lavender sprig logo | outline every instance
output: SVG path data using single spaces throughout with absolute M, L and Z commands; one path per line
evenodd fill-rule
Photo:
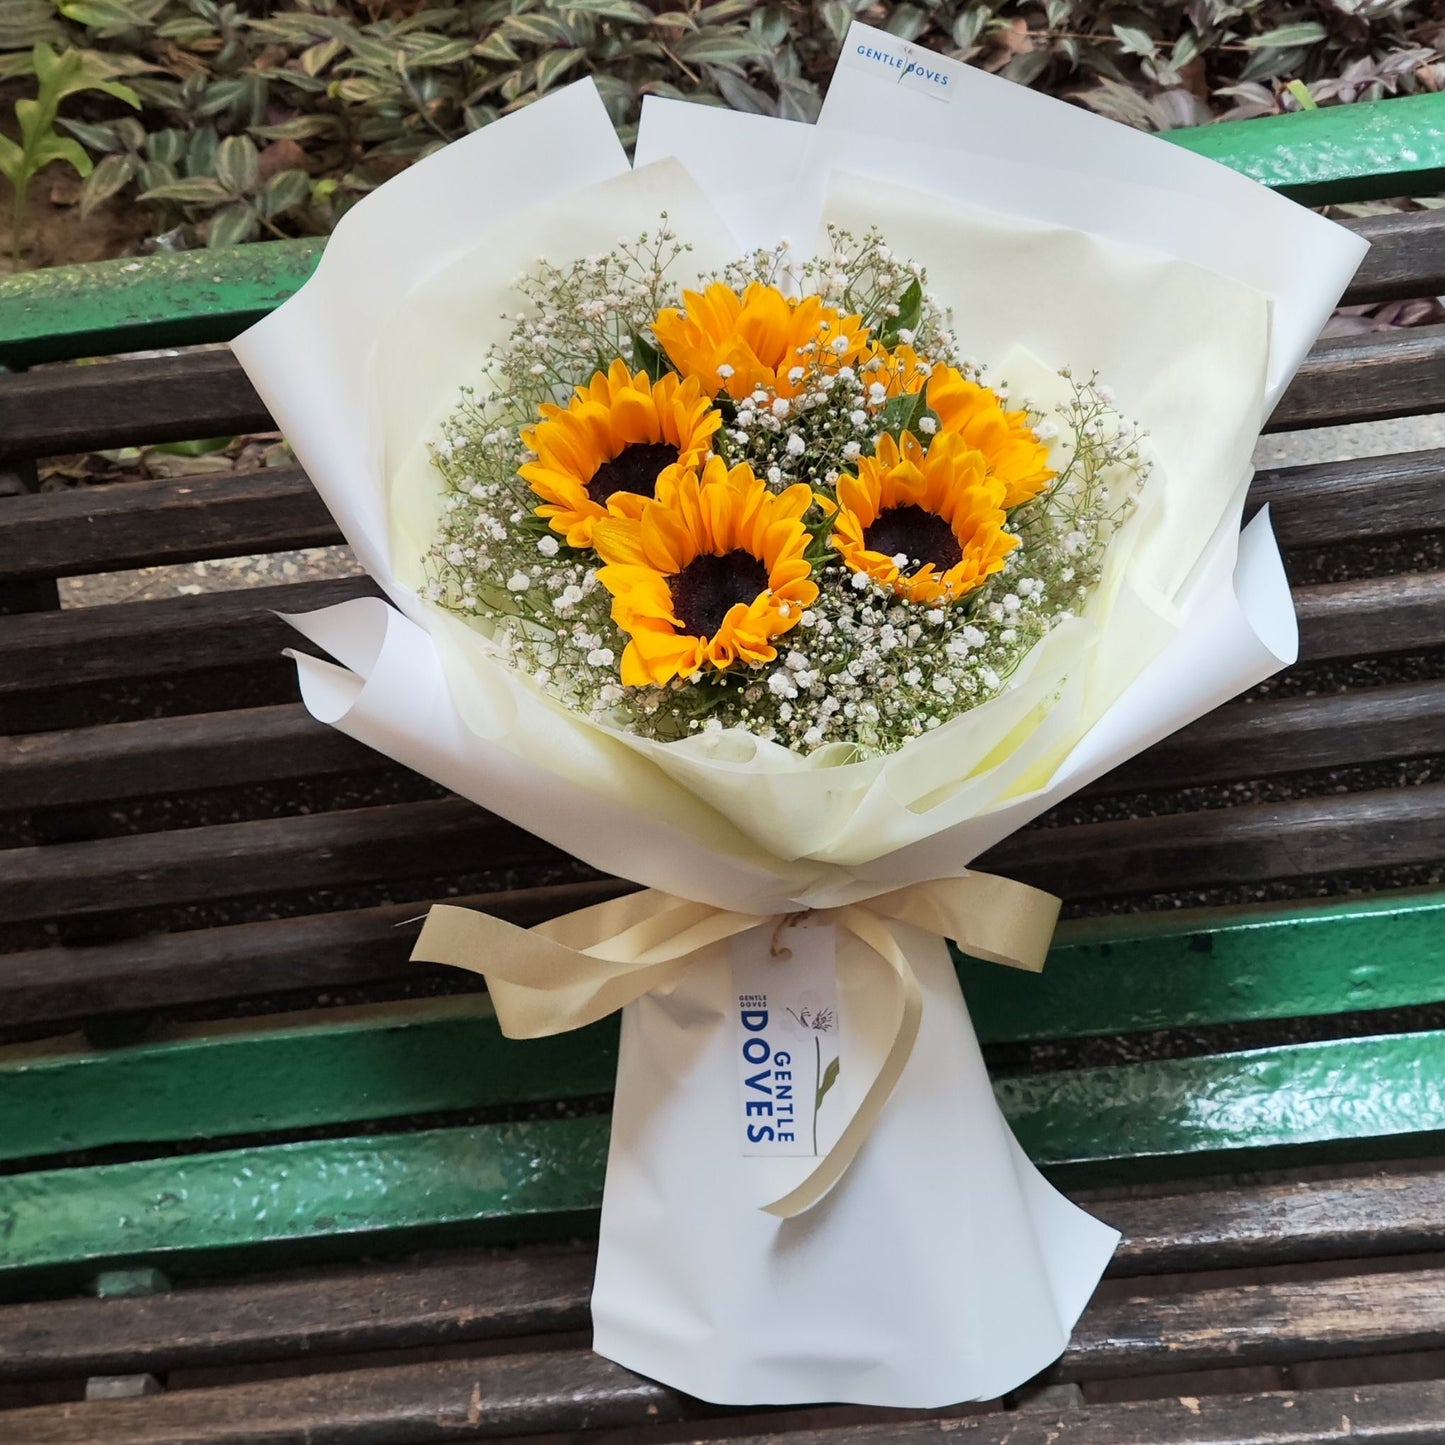
M 813 1119 L 813 1153 L 817 1154 L 817 1120 L 824 1098 L 837 1082 L 841 1060 L 835 1055 L 824 1069 L 821 1060 L 821 1035 L 836 1032 L 836 1016 L 834 1010 L 827 1008 L 811 1009 L 806 1006 L 800 1011 L 790 1008 L 786 1010 L 801 1028 L 814 1034 L 815 1056 L 815 1101 Z

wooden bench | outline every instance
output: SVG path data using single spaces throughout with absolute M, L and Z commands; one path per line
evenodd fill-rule
M 225 339 L 296 287 L 317 251 L 300 241 L 76 268 L 0 282 L 0 464 L 0 827 L 0 1439 L 9 1442 L 394 1442 L 532 1435 L 661 1441 L 789 1435 L 799 1445 L 959 1438 L 980 1445 L 1445 1441 L 1445 558 L 1445 449 L 1262 472 L 1252 498 L 1271 505 L 1301 613 L 1301 664 L 1154 749 L 990 854 L 988 867 L 1064 893 L 1070 912 L 1042 979 L 959 961 L 1004 1106 L 1026 1150 L 1125 1234 L 1113 1269 L 1061 1361 L 1031 1391 L 926 1419 L 836 1408 L 783 1413 L 710 1409 L 589 1355 L 589 1255 L 606 1149 L 616 1021 L 544 1043 L 502 1041 L 473 977 L 407 967 L 411 920 L 434 898 L 459 896 L 523 922 L 594 901 L 623 887 L 308 720 L 280 649 L 299 641 L 276 617 L 371 591 L 355 577 L 61 610 L 55 579 L 334 543 L 337 531 L 299 470 L 285 468 L 34 492 L 36 460 L 95 448 L 264 430 L 269 418 L 224 349 L 69 365 L 44 363 Z M 1178 137 L 1312 201 L 1415 192 L 1445 184 L 1445 95 L 1294 116 Z M 1292 429 L 1445 410 L 1445 326 L 1328 340 L 1316 348 L 1271 425 Z M 1359 302 L 1445 293 L 1445 210 L 1357 220 L 1375 244 L 1348 298 Z

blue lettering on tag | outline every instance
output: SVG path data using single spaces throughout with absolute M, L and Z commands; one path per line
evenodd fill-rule
M 898 72 L 898 80 L 900 84 L 908 80 L 921 81 L 924 85 L 913 87 L 938 91 L 948 87 L 949 77 L 945 71 L 926 64 L 920 64 L 906 55 L 898 55 L 860 42 L 854 51 L 859 58 Z

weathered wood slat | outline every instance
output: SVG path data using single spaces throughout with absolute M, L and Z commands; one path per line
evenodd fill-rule
M 313 610 L 359 596 L 379 595 L 370 578 L 353 577 L 76 609 L 53 613 L 0 619 L 0 695 L 128 679 L 173 676 L 179 673 L 275 661 L 286 647 L 307 647 L 304 639 L 273 613 Z
M 152 1296 L 106 1300 L 63 1300 L 0 1308 L 0 1380 L 152 1371 L 433 1345 L 586 1329 L 593 1263 L 590 1250 L 566 1249 L 501 1256 L 459 1255 L 418 1264 L 334 1270 L 304 1278 L 183 1289 Z M 1340 1179 L 1113 1200 L 1089 1206 L 1125 1235 L 1109 1271 L 1116 1277 L 1418 1252 L 1445 1248 L 1445 1221 L 1437 1207 L 1445 1179 L 1439 1168 L 1412 1173 L 1356 1175 Z
M 361 984 L 405 975 L 412 936 L 396 926 L 416 917 L 422 905 L 410 902 L 363 910 L 314 915 L 280 921 L 239 924 L 81 948 L 55 948 L 0 955 L 0 1018 L 38 1023 L 73 1019 L 120 1011 L 143 1010 L 298 989 Z M 451 900 L 485 909 L 524 927 L 616 896 L 632 886 L 613 880 L 543 887 Z
M 102 801 L 178 795 L 204 789 L 397 769 L 399 765 L 332 728 L 315 722 L 300 703 L 181 716 L 0 738 L 0 771 L 7 780 L 0 808 L 10 811 L 82 805 Z
M 1337 1445 L 1352 1438 L 1374 1445 L 1428 1445 L 1445 1430 L 1445 1388 L 1435 1381 L 1397 1385 L 1313 1390 L 1300 1394 L 1200 1395 L 1082 1408 L 1039 1408 L 946 1422 L 893 1420 L 882 1424 L 809 1430 L 786 1437 L 793 1445 L 938 1445 L 942 1432 L 960 1430 L 967 1445 Z M 732 1436 L 732 1445 L 763 1445 L 767 1435 Z
M 340 543 L 340 531 L 304 473 L 293 467 L 234 473 L 136 481 L 76 488 L 13 499 L 0 512 L 0 572 L 10 576 L 59 577 Z
M 129 836 L 108 840 L 12 850 L 4 854 L 5 875 L 0 884 L 0 921 L 48 916 L 65 917 L 374 881 L 453 874 L 562 858 L 558 851 L 513 825 L 459 799 L 444 799 Z
M 1264 429 L 1274 431 L 1374 420 L 1425 413 L 1438 409 L 1445 395 L 1445 326 L 1432 326 L 1329 339 L 1317 342 Z
M 1372 244 L 1344 296 L 1343 304 L 1352 305 L 1399 299 L 1435 296 L 1445 293 L 1445 217 L 1437 210 L 1406 212 L 1347 219 L 1343 223 Z
M 653 1424 L 724 1414 L 583 1351 L 567 1350 L 366 1369 L 176 1392 L 143 1400 L 43 1407 L 13 1412 L 4 1421 L 31 1445 L 71 1445 L 123 1438 L 130 1445 L 206 1445 L 308 1438 L 344 1445 L 377 1445 Z M 1408 1275 L 1362 1275 L 1298 1285 L 1244 1286 L 1091 1305 L 1054 1374 L 1061 1380 L 1206 1367 L 1346 1357 L 1368 1352 L 1430 1349 L 1445 1343 L 1445 1271 Z M 1339 1439 L 1343 1418 L 1352 1437 L 1423 1445 L 1419 1427 L 1445 1418 L 1445 1385 L 1430 1383 L 1334 1393 L 1328 1417 L 1301 1394 L 1272 1418 L 1251 1401 L 1253 1433 L 1233 1433 L 1233 1440 L 1306 1442 Z M 1002 1414 L 993 1422 L 986 1416 L 968 1436 L 996 1444 L 1026 1445 L 1035 1424 L 1035 1441 L 1108 1441 L 1110 1445 L 1161 1438 L 1137 1434 L 1058 1434 L 1052 1418 Z M 1129 1411 L 1184 1420 L 1191 1414 L 1181 1401 L 1173 1411 L 1157 1403 L 1101 1409 L 1116 1432 Z M 1210 1433 L 1191 1437 L 1221 1445 L 1222 1401 L 1211 1401 Z M 1412 1435 L 1399 1432 L 1403 1401 Z M 1236 1422 L 1249 1430 L 1249 1416 L 1236 1411 Z M 1067 1430 L 1072 1411 L 1058 1421 Z M 1079 1412 L 1081 1426 L 1093 1412 Z
M 1445 641 L 1445 570 L 1297 588 L 1293 594 L 1300 625 L 1300 661 L 1315 661 L 1436 647 Z
M 89 486 L 11 499 L 0 512 L 0 573 L 17 578 L 49 578 L 338 543 L 341 534 L 303 472 L 293 468 Z M 1270 504 L 1280 544 L 1286 548 L 1445 527 L 1445 452 L 1439 450 L 1261 472 L 1250 491 L 1251 505 Z
M 273 664 L 283 648 L 305 644 L 274 612 L 302 612 L 378 591 L 369 578 L 356 577 L 0 618 L 0 696 L 129 679 L 169 676 L 223 667 Z M 1300 621 L 1302 658 L 1310 660 L 1373 655 L 1445 645 L 1445 571 L 1298 588 L 1295 595 Z
M 1270 777 L 1315 769 L 1349 767 L 1372 761 L 1428 756 L 1445 750 L 1445 683 L 1399 684 L 1310 698 L 1288 698 L 1226 705 L 1113 770 L 1084 791 L 1091 795 L 1185 787 L 1205 783 Z
M 274 425 L 233 355 L 218 350 L 85 367 L 64 367 L 4 378 L 0 385 L 0 460 L 54 455 L 111 446 L 187 439 L 270 429 Z M 1445 391 L 1445 327 L 1421 327 L 1323 341 L 1312 351 L 1268 425 L 1273 430 L 1415 414 L 1437 408 Z
M 0 883 L 0 921 L 75 917 L 396 878 L 449 875 L 563 856 L 527 833 L 457 798 L 8 850 Z M 1070 901 L 1432 861 L 1440 856 L 1445 783 L 1410 788 L 1024 831 L 984 854 L 979 865 L 1053 890 Z
M 313 720 L 301 705 L 280 705 L 0 738 L 0 773 L 6 778 L 0 809 L 7 812 L 192 793 L 216 788 L 399 769 L 390 759 Z M 1088 786 L 1091 795 L 1169 788 L 1445 753 L 1445 681 L 1429 681 L 1321 696 L 1228 704 Z
M 1270 505 L 1272 525 L 1284 550 L 1445 528 L 1445 449 L 1433 450 L 1259 471 L 1249 491 L 1249 506 Z
M 978 866 L 1044 887 L 1072 901 L 1288 877 L 1433 861 L 1441 854 L 1444 784 L 1085 825 L 1028 829 L 992 849 L 979 860 Z
M 273 421 L 231 351 L 218 348 L 172 356 L 49 369 L 4 378 L 0 385 L 0 459 L 60 455 L 119 445 L 186 440 L 275 429 Z

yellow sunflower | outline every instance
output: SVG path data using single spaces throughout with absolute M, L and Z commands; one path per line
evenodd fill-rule
M 868 332 L 859 315 L 844 315 L 815 296 L 788 299 L 778 288 L 753 282 L 740 295 L 724 283 L 714 282 L 701 292 L 684 291 L 684 309 L 666 308 L 653 320 L 653 332 L 666 355 L 684 376 L 695 377 L 711 396 L 722 390 L 738 400 L 762 386 L 787 399 L 798 394 L 805 373 L 818 368 L 833 370 L 856 361 L 868 347 Z
M 518 471 L 544 503 L 535 510 L 574 547 L 590 546 L 594 524 L 607 515 L 636 516 L 661 478 L 700 467 L 722 419 L 696 382 L 670 374 L 653 383 L 645 371 L 633 373 L 620 358 L 576 392 L 566 408 L 550 404 L 541 406 L 542 422 L 522 433 L 522 440 L 537 456 Z
M 801 519 L 814 497 L 809 487 L 800 483 L 774 495 L 745 463 L 729 471 L 720 458 L 712 457 L 701 475 L 682 473 L 661 486 L 658 499 L 644 503 L 638 518 L 609 518 L 597 523 L 592 541 L 605 563 L 597 576 L 613 597 L 612 618 L 631 638 L 621 659 L 621 680 L 626 686 L 659 685 L 703 670 L 770 661 L 777 655 L 771 639 L 793 628 L 819 592 L 804 552 L 810 539 Z
M 873 457 L 859 458 L 856 475 L 842 475 L 837 484 L 838 509 L 832 541 L 847 566 L 915 603 L 945 604 L 969 595 L 1000 569 L 1019 538 L 1003 530 L 1005 483 L 988 474 L 985 457 L 955 434 L 938 433 L 927 452 L 907 430 L 896 443 L 888 433 L 879 438 Z
M 875 350 L 873 355 L 880 363 L 877 374 L 890 397 L 915 393 L 927 387 L 927 405 L 939 416 L 940 432 L 959 434 L 968 445 L 984 455 L 988 472 L 1005 484 L 1004 508 L 1010 509 L 1040 494 L 1057 473 L 1048 466 L 1048 448 L 1030 426 L 1027 410 L 1007 410 L 998 392 L 967 379 L 954 367 L 944 364 L 931 364 L 910 346 L 898 345 L 889 351 Z

